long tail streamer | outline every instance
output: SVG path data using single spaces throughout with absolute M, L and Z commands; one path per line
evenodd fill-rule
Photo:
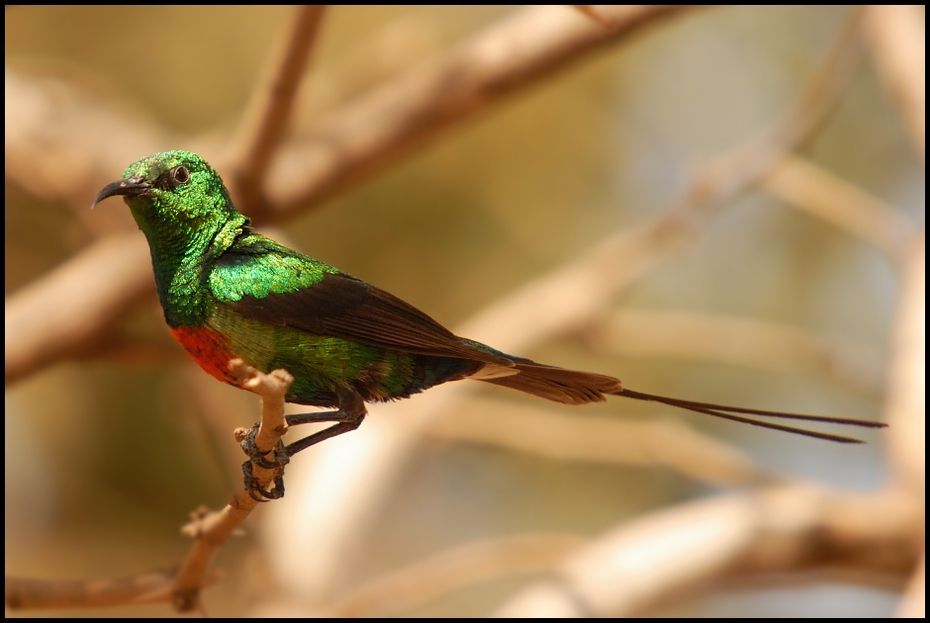
M 687 410 L 756 426 L 842 443 L 865 443 L 861 439 L 811 430 L 743 417 L 735 414 L 747 414 L 762 417 L 769 417 L 855 426 L 870 428 L 883 428 L 887 426 L 885 423 L 851 418 L 800 414 L 786 412 L 737 407 L 693 401 L 639 392 L 623 388 L 611 394 L 638 400 L 657 402 Z

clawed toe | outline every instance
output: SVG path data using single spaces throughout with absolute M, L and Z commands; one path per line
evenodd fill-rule
M 279 499 L 284 496 L 285 491 L 283 479 L 283 475 L 280 474 L 274 478 L 273 487 L 268 491 L 259 484 L 253 473 L 253 462 L 250 460 L 243 463 L 242 468 L 244 475 L 244 484 L 246 491 L 252 499 L 258 502 L 266 502 L 270 500 Z
M 284 467 L 289 461 L 289 454 L 283 441 L 279 439 L 276 444 L 275 448 L 269 451 L 263 452 L 255 445 L 255 438 L 260 426 L 257 422 L 239 444 L 242 449 L 249 458 L 251 463 L 266 469 L 275 469 Z M 267 459 L 266 455 L 272 452 L 274 453 L 271 460 Z

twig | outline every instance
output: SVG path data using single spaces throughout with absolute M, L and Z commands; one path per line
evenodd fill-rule
M 812 571 L 837 574 L 870 585 L 901 585 L 916 563 L 922 545 L 913 537 L 921 521 L 920 502 L 905 496 L 889 494 L 869 495 L 840 494 L 808 485 L 793 485 L 747 494 L 730 495 L 689 503 L 647 515 L 606 533 L 566 561 L 559 571 L 557 581 L 541 582 L 524 589 L 497 611 L 497 616 L 638 616 L 699 589 L 749 576 Z
M 259 503 L 241 484 L 236 494 L 226 507 L 217 512 L 199 511 L 192 516 L 192 521 L 181 531 L 195 541 L 179 569 L 175 581 L 173 603 L 179 611 L 189 611 L 199 606 L 199 595 L 209 568 L 210 562 L 218 549 Z M 262 418 L 259 431 L 255 439 L 255 446 L 262 451 L 270 451 L 287 431 L 284 413 L 285 396 L 294 378 L 284 370 L 276 370 L 264 375 L 237 359 L 230 362 L 230 369 L 241 379 L 242 387 L 259 395 L 262 399 Z M 279 474 L 279 470 L 270 470 L 254 465 L 253 476 L 260 487 L 267 488 Z M 240 429 L 236 431 L 237 440 L 241 440 L 246 431 Z
M 460 334 L 476 336 L 505 350 L 519 351 L 548 337 L 575 329 L 602 310 L 616 293 L 683 248 L 707 222 L 732 201 L 752 187 L 791 151 L 799 147 L 824 120 L 848 85 L 861 58 L 858 32 L 859 12 L 854 10 L 800 97 L 785 114 L 757 137 L 708 162 L 683 194 L 665 207 L 657 218 L 610 237 L 579 259 L 537 280 L 530 282 L 498 303 L 488 307 L 469 321 Z M 529 327 L 523 320 L 531 315 L 535 320 Z

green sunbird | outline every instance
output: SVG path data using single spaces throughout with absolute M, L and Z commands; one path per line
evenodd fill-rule
M 294 251 L 252 230 L 249 219 L 237 211 L 219 174 L 198 155 L 185 151 L 171 151 L 140 159 L 128 167 L 123 178 L 104 187 L 93 204 L 116 195 L 123 196 L 150 247 L 157 291 L 167 324 L 175 338 L 201 368 L 219 380 L 239 386 L 227 364 L 236 357 L 264 373 L 282 367 L 295 378 L 286 398 L 289 402 L 337 409 L 309 416 L 303 421 L 334 422 L 332 426 L 290 445 L 289 454 L 359 426 L 366 413 L 365 402 L 403 399 L 444 382 L 471 379 L 518 390 L 553 401 L 575 405 L 604 401 L 606 394 L 657 402 L 726 419 L 838 442 L 857 443 L 858 439 L 745 418 L 741 414 L 872 427 L 885 426 L 879 422 L 733 407 L 648 394 L 627 389 L 614 377 L 539 364 L 455 335 L 429 316 L 392 295 L 319 260 Z

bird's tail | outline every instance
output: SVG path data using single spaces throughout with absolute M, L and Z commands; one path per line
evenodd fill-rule
M 614 395 L 637 400 L 657 402 L 682 409 L 770 429 L 843 443 L 863 443 L 860 439 L 789 426 L 745 417 L 740 414 L 874 428 L 886 427 L 884 423 L 857 419 L 803 414 L 738 407 L 687 400 L 639 392 L 623 388 L 619 380 L 613 377 L 547 366 L 524 360 L 517 360 L 516 367 L 519 373 L 508 376 L 478 380 L 517 390 L 554 401 L 574 405 L 605 401 L 605 395 Z
M 577 405 L 605 401 L 605 395 L 622 391 L 620 381 L 616 378 L 604 375 L 576 371 L 529 362 L 521 363 L 514 364 L 519 373 L 488 379 L 478 379 L 485 382 L 510 388 L 561 403 Z

